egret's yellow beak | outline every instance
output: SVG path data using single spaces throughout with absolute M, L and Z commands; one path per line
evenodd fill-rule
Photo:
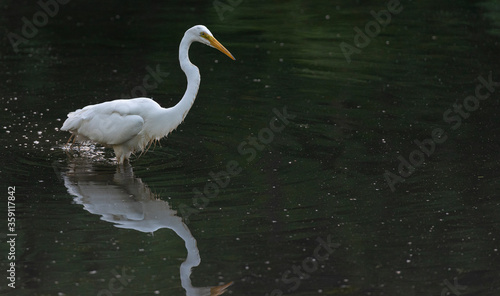
M 235 59 L 231 53 L 218 41 L 212 36 L 207 36 L 206 38 L 210 43 L 210 45 L 225 54 L 233 60 L 235 60 Z
M 224 294 L 226 292 L 226 288 L 227 288 L 233 284 L 233 282 L 230 282 L 230 283 L 219 286 L 213 287 L 210 288 L 210 295 L 213 296 L 218 296 Z

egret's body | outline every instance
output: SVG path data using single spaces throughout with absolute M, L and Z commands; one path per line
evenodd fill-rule
M 180 65 L 187 78 L 187 89 L 181 100 L 174 106 L 170 108 L 163 108 L 150 98 L 121 99 L 84 107 L 68 114 L 68 116 L 61 129 L 72 133 L 77 141 L 91 141 L 113 147 L 118 163 L 122 163 L 129 158 L 132 153 L 139 150 L 144 151 L 153 141 L 158 140 L 166 136 L 182 122 L 193 104 L 200 86 L 200 76 L 198 68 L 190 62 L 188 55 L 190 45 L 196 41 L 215 48 L 219 50 L 234 60 L 233 56 L 217 41 L 206 27 L 199 25 L 187 30 L 179 45 L 179 57 Z

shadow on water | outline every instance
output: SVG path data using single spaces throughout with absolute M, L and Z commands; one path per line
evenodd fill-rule
M 85 158 L 76 158 L 68 166 L 68 170 L 61 174 L 69 194 L 73 195 L 75 204 L 82 205 L 85 210 L 92 214 L 100 216 L 101 220 L 112 223 L 118 228 L 134 230 L 144 233 L 153 233 L 161 229 L 171 229 L 184 241 L 187 252 L 187 256 L 180 266 L 181 285 L 185 290 L 187 296 L 222 295 L 233 282 L 213 287 L 193 287 L 190 277 L 193 268 L 198 266 L 201 262 L 200 253 L 195 239 L 187 226 L 167 202 L 162 200 L 149 189 L 147 185 L 143 183 L 141 179 L 135 177 L 132 168 L 129 164 L 117 166 L 116 171 L 98 169 L 94 163 Z M 131 276 L 130 281 L 136 276 Z

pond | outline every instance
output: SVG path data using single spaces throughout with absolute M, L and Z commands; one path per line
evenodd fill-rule
M 499 71 L 500 5 L 498 1 L 263 1 L 115 1 L 2 1 L 0 23 L 5 33 L 0 47 L 2 92 L 2 222 L 1 268 L 4 272 L 0 292 L 7 295 L 484 295 L 500 295 L 500 160 Z M 195 24 L 204 24 L 235 57 L 235 61 L 204 45 L 192 44 L 189 59 L 201 69 L 201 84 L 196 101 L 181 126 L 145 153 L 133 155 L 128 163 L 117 165 L 112 149 L 93 144 L 65 145 L 71 134 L 60 130 L 68 113 L 85 106 L 119 98 L 150 97 L 166 108 L 175 105 L 185 92 L 186 79 L 178 63 L 178 45 L 185 31 Z

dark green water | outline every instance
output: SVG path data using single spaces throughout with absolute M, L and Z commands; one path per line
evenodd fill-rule
M 67 1 L 61 1 L 52 16 L 43 17 L 43 9 L 34 1 L 0 1 L 2 40 L 0 48 L 1 116 L 2 243 L 0 247 L 0 295 L 209 295 L 210 287 L 234 282 L 225 293 L 231 295 L 500 295 L 500 153 L 499 81 L 500 1 L 169 1 Z M 67 113 L 89 104 L 138 95 L 152 97 L 165 107 L 174 105 L 184 93 L 185 78 L 177 63 L 177 47 L 185 30 L 196 24 L 205 24 L 236 58 L 234 62 L 215 50 L 196 44 L 191 47 L 191 61 L 201 69 L 202 81 L 198 97 L 184 123 L 158 146 L 121 168 L 112 163 L 113 152 L 92 146 L 81 152 L 62 150 L 70 134 L 59 131 Z M 8 196 L 15 196 L 15 229 L 8 231 Z M 7 286 L 10 264 L 15 262 L 15 289 Z M 155 83 L 145 87 L 143 79 L 155 71 Z M 39 25 L 30 33 L 22 17 Z M 14 249 L 6 243 L 15 237 Z

